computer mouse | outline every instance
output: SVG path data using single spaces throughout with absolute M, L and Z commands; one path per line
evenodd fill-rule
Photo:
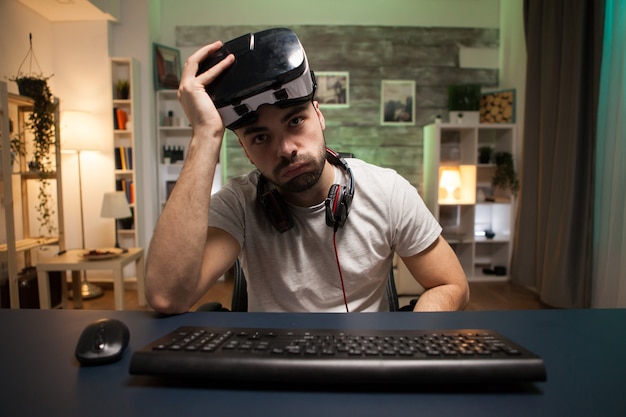
M 121 359 L 123 353 L 128 344 L 130 337 L 128 327 L 122 322 L 118 320 L 109 318 L 104 318 L 91 323 L 84 328 L 78 340 L 75 351 L 75 356 L 82 365 L 100 365 L 115 362 Z

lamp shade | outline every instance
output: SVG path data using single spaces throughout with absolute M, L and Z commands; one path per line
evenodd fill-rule
M 444 188 L 447 190 L 453 191 L 456 189 L 461 187 L 461 178 L 460 173 L 458 169 L 444 169 L 441 175 L 440 183 L 440 187 Z
M 102 144 L 94 136 L 95 132 L 99 132 L 95 117 L 90 112 L 75 110 L 66 110 L 61 113 L 61 130 L 60 134 L 62 150 L 83 151 L 102 151 Z
M 104 194 L 101 212 L 101 217 L 119 219 L 131 217 L 131 211 L 125 193 L 121 191 L 114 192 L 108 192 Z
M 456 205 L 463 204 L 475 204 L 476 188 L 476 165 L 458 165 L 456 166 L 439 166 L 439 204 L 452 204 Z

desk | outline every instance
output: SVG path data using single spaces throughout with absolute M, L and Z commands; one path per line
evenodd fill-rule
M 262 415 L 283 416 L 332 416 L 383 417 L 419 415 L 444 416 L 622 416 L 626 415 L 626 326 L 626 310 L 558 310 L 434 313 L 276 314 L 197 312 L 163 318 L 150 311 L 57 310 L 0 310 L 0 329 L 4 342 L 0 344 L 0 367 L 4 376 L 0 394 L 0 416 L 7 416 L 167 416 L 171 417 L 189 415 L 244 416 Z M 288 389 L 280 390 L 262 386 L 238 390 L 231 387 L 177 386 L 154 379 L 129 375 L 128 368 L 132 352 L 181 325 L 245 326 L 294 328 L 298 327 L 341 328 L 491 328 L 516 341 L 543 357 L 547 371 L 547 381 L 530 385 L 530 389 L 518 392 L 499 389 L 407 389 L 399 392 L 384 389 L 367 391 L 326 389 L 308 390 Z M 116 318 L 125 322 L 131 331 L 130 344 L 121 361 L 110 365 L 81 368 L 73 356 L 76 341 L 85 325 L 102 317 Z
M 126 252 L 115 258 L 104 260 L 86 260 L 79 255 L 85 251 L 80 249 L 69 250 L 62 254 L 37 264 L 40 309 L 50 309 L 50 299 L 48 273 L 52 271 L 72 271 L 72 284 L 74 304 L 74 308 L 82 308 L 81 286 L 80 271 L 95 270 L 113 270 L 114 279 L 113 283 L 115 310 L 123 310 L 124 304 L 124 282 L 123 271 L 124 267 L 132 262 L 136 263 L 136 271 L 138 298 L 138 303 L 141 307 L 146 305 L 144 286 L 144 275 L 143 248 L 129 248 Z M 63 304 L 67 298 L 64 293 Z

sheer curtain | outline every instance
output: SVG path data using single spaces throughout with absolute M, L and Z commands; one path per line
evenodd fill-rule
M 626 134 L 626 0 L 606 0 L 604 39 L 598 110 L 598 119 L 596 153 L 594 213 L 592 306 L 608 308 L 615 307 L 626 307 Z
M 604 0 L 524 0 L 527 53 L 527 72 L 525 118 L 521 175 L 521 188 L 511 272 L 514 281 L 536 289 L 542 301 L 549 305 L 564 308 L 589 306 L 592 268 L 593 178 L 596 119 L 604 13 Z

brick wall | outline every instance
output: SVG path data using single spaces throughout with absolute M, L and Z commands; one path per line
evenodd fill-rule
M 432 122 L 436 114 L 447 115 L 447 87 L 451 84 L 476 83 L 488 88 L 498 87 L 498 71 L 493 69 L 469 69 L 459 67 L 459 47 L 497 48 L 499 40 L 498 29 L 445 28 L 369 26 L 290 26 L 296 32 L 305 48 L 311 68 L 315 71 L 348 71 L 350 80 L 349 108 L 323 108 L 327 128 L 325 134 L 328 145 L 336 150 L 354 153 L 357 157 L 375 164 L 395 169 L 417 187 L 422 189 L 422 126 Z M 381 125 L 381 81 L 386 80 L 415 80 L 415 125 L 407 126 Z M 176 30 L 176 44 L 180 47 L 198 47 L 218 39 L 226 41 L 245 33 L 258 31 L 268 28 L 259 26 L 178 26 Z M 227 134 L 225 167 L 227 177 L 247 172 L 252 168 L 233 134 Z

